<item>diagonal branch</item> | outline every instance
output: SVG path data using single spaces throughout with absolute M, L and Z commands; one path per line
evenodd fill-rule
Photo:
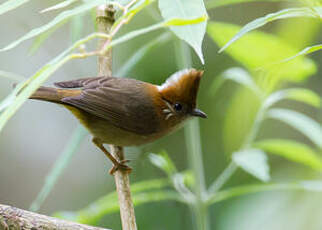
M 41 229 L 46 230 L 53 229 L 76 230 L 82 229 L 83 230 L 107 230 L 107 229 L 85 225 L 63 220 L 51 217 L 20 209 L 10 206 L 0 204 L 0 230 L 10 230 L 33 229 Z

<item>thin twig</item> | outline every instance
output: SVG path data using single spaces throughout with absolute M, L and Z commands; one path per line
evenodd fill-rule
M 134 211 L 133 201 L 132 203 L 130 188 L 129 175 L 126 171 L 117 170 L 114 174 L 116 188 L 118 195 L 122 225 L 122 230 L 135 230 L 137 229 Z M 97 8 L 97 24 L 99 32 L 110 34 L 111 38 L 117 31 L 113 35 L 113 31 L 111 31 L 112 26 L 114 22 L 114 13 L 113 8 L 105 5 L 102 5 Z M 107 53 L 104 53 L 104 56 L 99 56 L 98 63 L 98 74 L 101 76 L 112 76 L 112 51 L 110 48 Z M 110 150 L 113 156 L 119 161 L 124 160 L 124 153 L 123 148 L 118 146 L 110 145 Z M 98 49 L 102 49 L 111 39 L 107 38 L 104 39 L 100 38 L 99 45 Z M 134 0 L 130 2 L 134 2 Z
M 123 12 L 123 16 L 121 17 L 117 23 L 115 23 L 109 32 L 110 38 L 105 40 L 105 42 L 103 46 L 101 46 L 101 50 L 102 54 L 106 54 L 104 53 L 107 52 L 109 45 L 111 42 L 112 38 L 121 28 L 124 24 L 128 23 L 128 22 L 132 17 L 132 15 L 128 14 L 128 11 L 131 6 L 137 2 L 137 0 L 131 0 L 127 5 L 122 8 Z
M 85 230 L 108 230 L 102 228 L 89 226 L 59 219 L 43 215 L 9 206 L 0 204 L 0 230 L 10 230 L 33 229 L 53 229 L 76 230 L 80 229 Z

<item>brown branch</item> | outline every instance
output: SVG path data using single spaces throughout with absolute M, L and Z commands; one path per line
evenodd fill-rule
M 103 228 L 89 226 L 59 219 L 43 215 L 28 211 L 5 205 L 0 205 L 0 229 L 3 230 L 39 230 L 37 229 L 46 230 L 58 229 L 63 230 L 80 230 L 78 229 L 87 230 L 107 230 Z
M 98 32 L 109 34 L 112 26 L 114 22 L 114 10 L 112 6 L 101 5 L 97 7 L 97 14 L 96 19 Z M 98 75 L 101 76 L 112 76 L 112 49 L 108 49 L 110 50 L 104 54 L 106 55 L 102 55 L 98 56 Z M 99 41 L 98 46 L 98 50 L 100 50 L 104 45 L 107 39 L 101 38 Z
M 119 170 L 114 173 L 115 182 L 118 195 L 119 202 L 122 227 L 123 230 L 135 230 L 137 229 L 134 211 L 134 207 L 132 202 L 130 189 L 129 174 L 124 171 Z M 97 9 L 97 22 L 98 32 L 109 34 L 111 33 L 111 29 L 114 22 L 114 11 L 112 6 L 101 5 Z M 112 76 L 112 51 L 110 48 L 109 51 L 103 54 L 105 56 L 99 56 L 98 61 L 98 72 L 99 76 Z M 111 154 L 119 161 L 124 160 L 124 153 L 122 147 L 110 145 Z M 98 50 L 102 49 L 110 39 L 100 39 Z
M 135 216 L 134 207 L 131 196 L 130 186 L 129 175 L 126 171 L 118 170 L 114 173 L 115 182 L 118 195 L 120 210 L 121 219 L 122 223 L 122 229 L 125 230 L 135 230 L 137 229 Z M 111 152 L 116 159 L 120 161 L 125 159 L 124 158 L 124 152 L 123 147 L 116 146 L 112 145 L 110 145 Z

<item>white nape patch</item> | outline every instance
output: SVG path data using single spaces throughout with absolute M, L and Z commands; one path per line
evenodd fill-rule
M 184 76 L 193 70 L 195 69 L 184 69 L 179 71 L 178 71 L 173 74 L 167 79 L 165 83 L 164 82 L 161 86 L 157 86 L 157 87 L 159 91 L 163 90 L 172 85 L 178 82 L 181 78 L 182 77 Z

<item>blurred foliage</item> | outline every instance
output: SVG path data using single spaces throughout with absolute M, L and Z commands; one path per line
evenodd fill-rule
M 147 156 L 151 163 L 165 173 L 166 178 L 152 179 L 148 176 L 156 177 L 154 169 L 144 165 L 141 176 L 132 185 L 133 200 L 140 217 L 144 212 L 145 220 L 138 218 L 139 228 L 168 229 L 225 229 L 255 229 L 265 221 L 271 220 L 271 216 L 264 212 L 257 213 L 256 203 L 270 204 L 269 209 L 280 214 L 279 222 L 281 226 L 288 221 L 287 217 L 269 202 L 278 198 L 291 214 L 292 210 L 283 200 L 284 194 L 296 197 L 296 193 L 289 190 L 302 191 L 305 197 L 307 192 L 321 192 L 322 188 L 319 173 L 322 168 L 322 126 L 314 115 L 321 107 L 321 91 L 315 92 L 307 88 L 299 88 L 298 84 L 305 85 L 317 71 L 321 58 L 319 52 L 321 48 L 320 35 L 322 10 L 320 1 L 283 1 L 229 0 L 225 1 L 215 0 L 187 0 L 184 5 L 166 0 L 111 1 L 101 0 L 89 1 L 65 0 L 40 10 L 42 14 L 55 15 L 49 21 L 11 42 L 0 51 L 11 51 L 29 40 L 34 39 L 28 52 L 34 55 L 49 44 L 45 42 L 50 39 L 65 25 L 69 22 L 70 47 L 55 55 L 34 74 L 26 80 L 18 74 L 5 71 L 0 72 L 1 77 L 21 82 L 0 103 L 0 129 L 3 133 L 4 126 L 35 90 L 64 65 L 75 59 L 89 58 L 111 49 L 124 51 L 123 62 L 115 73 L 121 77 L 130 73 L 144 73 L 143 79 L 153 82 L 159 77 L 152 73 L 161 72 L 166 75 L 174 68 L 185 68 L 205 63 L 205 82 L 200 91 L 200 103 L 214 116 L 199 127 L 199 121 L 194 120 L 185 127 L 185 143 L 177 144 L 176 135 L 166 143 L 161 141 L 151 147 L 143 147 L 141 151 L 158 152 Z M 90 205 L 77 211 L 67 212 L 58 212 L 56 216 L 84 223 L 119 228 L 119 222 L 113 223 L 113 214 L 119 210 L 116 192 L 105 195 L 95 201 L 85 200 Z M 113 4 L 116 10 L 117 19 L 112 29 L 113 40 L 101 51 L 91 51 L 94 39 L 109 36 L 94 32 L 94 25 L 89 29 L 84 26 L 93 13 L 93 8 L 105 3 Z M 70 141 L 48 176 L 46 182 L 33 206 L 34 211 L 39 209 L 62 175 L 86 134 L 84 130 L 76 129 Z M 171 202 L 183 217 L 182 223 L 171 224 L 171 220 L 178 219 L 177 215 L 169 216 L 171 205 L 161 206 L 156 215 L 149 211 L 149 205 L 161 205 L 166 201 Z M 6 1 L 0 5 L 0 15 L 18 8 L 29 1 Z M 305 171 L 297 179 L 292 172 L 283 173 L 285 163 L 282 158 L 295 163 L 295 172 L 304 165 Z M 229 11 L 237 12 L 240 20 L 246 15 L 250 22 L 243 26 L 218 21 L 230 21 L 233 14 Z M 244 178 L 241 173 L 235 183 L 236 172 L 239 168 L 265 183 L 254 184 L 251 177 Z M 274 190 L 288 190 L 288 193 L 277 193 L 235 198 L 243 195 Z M 224 158 L 217 158 L 225 153 L 230 164 L 218 175 L 214 175 L 214 168 L 221 168 L 227 163 Z M 269 5 L 275 6 L 274 11 L 269 7 L 265 16 L 256 14 L 256 10 Z M 174 160 L 174 151 L 188 153 Z M 114 63 L 121 63 L 122 56 L 114 55 Z M 269 128 L 282 123 L 289 125 L 278 129 Z M 182 39 L 195 51 L 196 55 L 178 39 Z M 223 202 L 224 208 L 217 206 L 215 211 L 213 204 Z M 193 218 L 185 213 L 186 205 L 192 213 Z M 170 150 L 159 152 L 159 144 Z M 251 227 L 244 227 L 248 221 L 255 220 Z M 260 28 L 272 22 L 274 26 L 267 28 Z M 295 229 L 307 229 L 303 223 Z M 169 49 L 167 44 L 175 44 L 175 49 Z M 243 5 L 252 7 L 244 12 Z M 222 54 L 218 55 L 216 50 L 221 47 Z M 299 219 L 311 218 L 303 214 Z M 146 37 L 133 40 L 142 34 Z M 224 12 L 222 19 L 216 16 Z M 276 226 L 266 229 L 282 229 Z M 278 158 L 272 157 L 265 153 L 271 153 Z M 236 204 L 231 208 L 226 204 Z M 311 229 L 319 229 L 317 224 Z M 294 137 L 295 132 L 302 135 Z M 156 220 L 161 225 L 155 226 Z M 209 78 L 210 73 L 215 79 Z M 208 23 L 208 13 L 211 17 Z M 261 200 L 255 197 L 265 197 Z

